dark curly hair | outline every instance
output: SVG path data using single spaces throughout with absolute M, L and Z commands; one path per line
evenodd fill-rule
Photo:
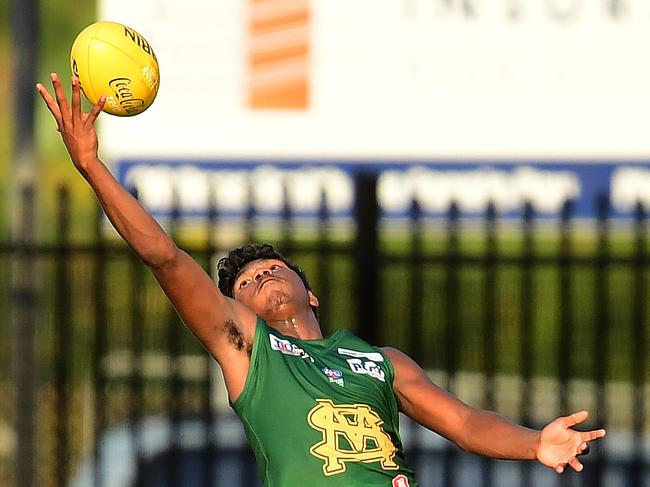
M 267 243 L 254 243 L 245 245 L 230 250 L 227 256 L 220 259 L 217 265 L 218 275 L 218 286 L 222 294 L 232 298 L 234 295 L 233 289 L 235 281 L 242 270 L 249 262 L 260 259 L 276 259 L 283 262 L 299 276 L 307 290 L 311 290 L 311 287 L 303 270 L 291 261 L 276 251 L 273 246 Z M 318 308 L 311 306 L 317 318 L 318 318 Z

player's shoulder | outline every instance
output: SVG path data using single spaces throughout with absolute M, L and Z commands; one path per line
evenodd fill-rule
M 398 349 L 394 347 L 390 346 L 383 346 L 379 347 L 376 347 L 392 361 L 396 360 L 400 361 L 409 357 L 405 353 Z
M 419 375 L 423 373 L 421 368 L 409 355 L 394 347 L 380 347 L 381 352 L 386 355 L 390 361 L 396 373 L 401 375 L 405 374 L 412 375 Z

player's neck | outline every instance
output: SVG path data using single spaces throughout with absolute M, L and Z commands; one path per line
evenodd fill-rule
M 310 310 L 302 314 L 297 314 L 286 318 L 278 319 L 272 319 L 267 321 L 268 324 L 286 336 L 290 336 L 304 340 L 311 340 L 322 339 L 323 337 L 319 324 L 312 311 Z

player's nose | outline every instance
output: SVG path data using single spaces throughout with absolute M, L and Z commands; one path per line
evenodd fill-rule
M 261 269 L 256 272 L 255 278 L 258 282 L 261 278 L 268 276 L 272 274 L 271 270 L 269 269 Z

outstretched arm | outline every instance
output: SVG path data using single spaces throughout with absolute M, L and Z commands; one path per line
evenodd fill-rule
M 513 423 L 490 411 L 482 411 L 472 408 L 431 382 L 421 368 L 405 354 L 393 348 L 385 348 L 384 351 L 390 358 L 395 370 L 394 388 L 401 410 L 415 421 L 449 439 L 466 451 L 498 459 L 521 460 L 537 460 L 561 474 L 568 464 L 576 471 L 581 471 L 583 467 L 577 457 L 587 450 L 589 442 L 605 436 L 605 430 L 579 432 L 570 428 L 588 418 L 585 411 L 557 419 L 540 431 L 529 429 Z
M 208 350 L 221 364 L 232 399 L 243 386 L 248 366 L 246 351 L 241 349 L 241 341 L 232 340 L 233 325 L 243 337 L 245 342 L 252 343 L 256 318 L 249 309 L 233 300 L 222 295 L 210 277 L 197 262 L 179 248 L 131 194 L 122 187 L 98 157 L 98 141 L 94 124 L 105 103 L 105 97 L 101 98 L 88 114 L 81 111 L 80 88 L 78 78 L 72 77 L 72 104 L 68 103 L 63 87 L 57 75 L 51 74 L 55 97 L 54 99 L 40 82 L 37 89 L 51 112 L 75 167 L 91 186 L 107 216 L 121 236 L 141 259 L 148 265 L 186 324 L 201 341 Z

